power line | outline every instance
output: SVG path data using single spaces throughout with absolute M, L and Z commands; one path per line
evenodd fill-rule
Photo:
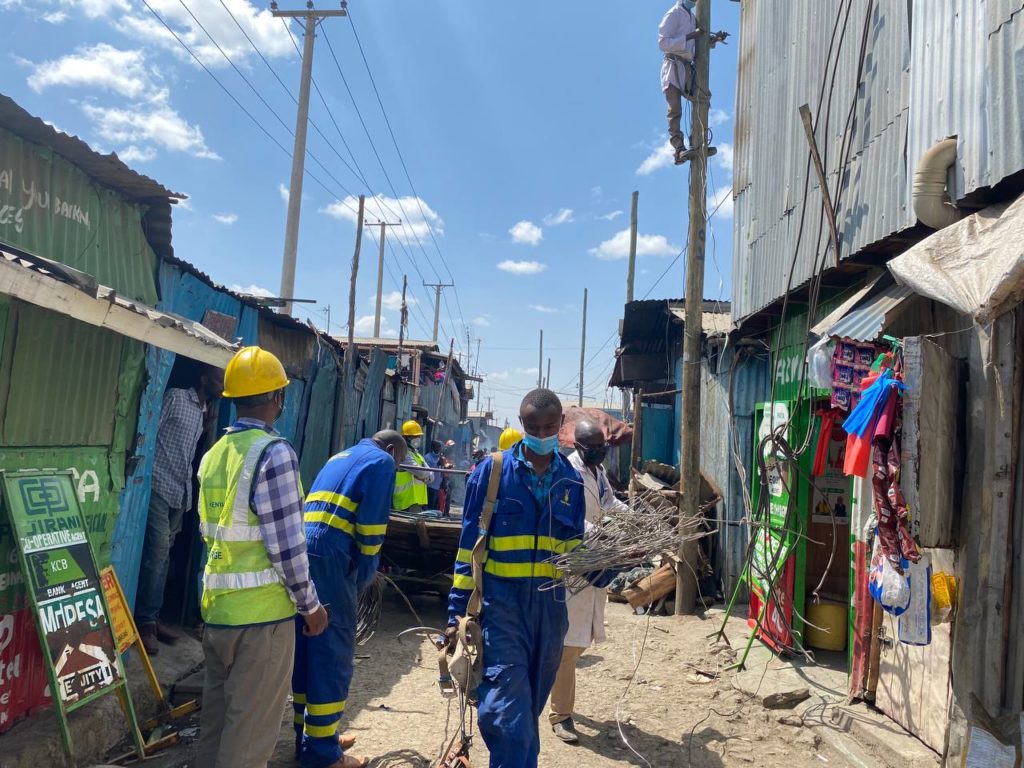
M 393 129 L 382 100 L 355 25 L 350 11 L 349 18 L 351 28 L 376 96 L 387 127 L 407 180 L 419 207 L 421 215 L 426 223 L 434 246 L 452 282 L 456 282 L 449 265 L 442 252 L 424 211 L 420 197 L 413 183 L 406 163 L 400 149 Z M 457 288 L 455 288 L 456 301 L 463 326 L 466 325 L 462 310 Z

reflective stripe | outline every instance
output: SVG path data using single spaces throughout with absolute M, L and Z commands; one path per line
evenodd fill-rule
M 216 523 L 208 522 L 200 523 L 201 534 L 216 541 L 229 541 L 233 542 L 246 541 L 258 541 L 262 539 L 261 529 L 257 526 L 233 526 L 229 528 L 225 528 Z
M 492 536 L 488 542 L 489 549 L 496 552 L 522 550 L 533 550 L 535 547 L 535 537 L 531 535 L 521 535 L 517 536 Z
M 472 560 L 472 550 L 465 548 L 460 548 L 457 550 L 456 561 L 467 564 L 471 564 Z
M 339 719 L 330 725 L 322 726 L 318 726 L 307 723 L 304 724 L 304 733 L 308 736 L 315 738 L 328 738 L 335 735 L 337 730 Z
M 520 536 L 492 536 L 489 542 L 489 550 L 496 552 L 503 552 L 523 550 L 545 550 L 555 553 L 564 553 L 576 548 L 581 543 L 578 539 L 564 540 L 546 536 L 518 535 Z
M 306 708 L 307 714 L 313 716 L 324 716 L 343 712 L 346 705 L 346 701 L 339 701 L 320 704 L 308 704 Z
M 453 587 L 462 590 L 472 590 L 475 586 L 475 582 L 472 576 L 455 573 L 453 579 Z
M 531 563 L 504 563 L 489 559 L 485 564 L 484 568 L 486 572 L 496 576 L 508 578 L 549 578 L 553 579 L 561 577 L 561 572 L 552 564 L 543 562 Z
M 387 523 L 376 525 L 361 524 L 357 522 L 356 525 L 356 533 L 362 536 L 382 536 L 386 535 Z
M 306 704 L 306 695 L 299 693 L 293 693 L 292 696 L 294 704 Z
M 304 715 L 300 712 L 296 712 L 293 717 L 293 723 L 300 725 L 304 725 Z
M 326 491 L 312 492 L 307 498 L 305 502 L 325 502 L 345 509 L 351 512 L 357 512 L 359 504 L 353 501 L 344 495 Z
M 304 514 L 304 521 L 307 523 L 323 523 L 329 526 L 343 531 L 351 536 L 355 536 L 355 526 L 350 522 L 338 516 L 331 512 L 321 511 L 311 511 Z
M 239 527 L 250 527 L 249 522 L 250 502 L 253 479 L 257 465 L 265 450 L 270 444 L 280 441 L 281 437 L 267 434 L 254 442 L 247 453 L 236 487 L 232 515 L 232 529 Z
M 215 590 L 238 590 L 262 587 L 282 582 L 281 578 L 275 569 L 271 568 L 256 572 L 238 573 L 212 572 L 208 571 L 204 574 L 204 584 L 206 589 Z
M 383 544 L 369 545 L 358 543 L 357 546 L 361 553 L 368 556 L 375 556 L 381 549 Z
M 396 486 L 394 492 L 395 494 L 399 494 L 409 489 L 414 486 L 417 481 L 413 478 L 408 482 L 404 483 L 400 486 Z M 408 475 L 408 473 L 400 473 L 404 474 Z

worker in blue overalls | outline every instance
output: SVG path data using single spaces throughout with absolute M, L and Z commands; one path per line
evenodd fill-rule
M 292 684 L 297 757 L 302 768 L 359 768 L 368 764 L 368 759 L 344 753 L 355 741 L 338 735 L 338 726 L 345 708 L 354 662 L 358 593 L 372 582 L 375 576 L 387 525 L 397 466 L 406 459 L 406 442 L 397 431 L 385 430 L 332 457 L 320 472 L 306 498 L 304 518 L 311 577 L 323 604 L 329 608 L 328 630 L 316 637 L 305 636 L 296 624 L 296 648 Z
M 555 679 L 568 624 L 564 588 L 541 589 L 560 577 L 553 565 L 545 561 L 578 545 L 584 533 L 585 508 L 582 481 L 577 471 L 558 451 L 558 433 L 564 419 L 559 398 L 548 389 L 535 389 L 523 399 L 519 414 L 525 435 L 503 454 L 501 478 L 488 536 L 482 590 L 483 673 L 478 692 L 478 720 L 482 736 L 490 751 L 490 768 L 536 768 L 540 747 L 538 722 Z M 462 533 L 449 600 L 448 643 L 452 639 L 458 618 L 464 616 L 474 585 L 470 555 L 480 533 L 479 524 L 493 462 L 489 456 L 480 462 L 467 484 Z

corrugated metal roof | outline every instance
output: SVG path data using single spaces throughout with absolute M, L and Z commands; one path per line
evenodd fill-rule
M 915 294 L 908 286 L 891 285 L 876 295 L 868 299 L 848 313 L 828 330 L 828 335 L 841 339 L 846 338 L 856 341 L 873 341 L 877 339 L 901 309 L 904 302 Z
M 132 170 L 113 153 L 105 155 L 96 152 L 78 137 L 65 134 L 22 108 L 8 96 L 0 94 L 0 125 L 28 141 L 50 148 L 99 182 L 136 201 L 150 201 L 156 199 L 186 199 L 185 195 L 169 190 L 154 180 Z
M 816 139 L 830 185 L 837 183 L 851 102 L 855 107 L 850 139 L 850 159 L 839 204 L 838 224 L 842 259 L 914 224 L 904 193 L 907 186 L 906 149 L 910 37 L 910 22 L 907 4 L 875 3 L 869 21 L 866 53 L 861 83 L 856 82 L 868 0 L 854 0 L 849 6 L 805 0 L 782 3 L 748 0 L 743 4 L 736 132 L 733 320 L 740 321 L 784 295 L 795 253 L 792 287 L 799 286 L 811 276 L 828 240 L 822 221 L 821 196 L 812 173 L 806 197 L 806 218 L 799 251 L 796 247 L 808 168 L 808 146 L 797 111 L 804 102 L 817 114 Z M 838 71 L 834 81 L 825 78 L 835 28 Z

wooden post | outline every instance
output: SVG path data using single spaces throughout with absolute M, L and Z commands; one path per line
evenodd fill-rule
M 689 215 L 683 356 L 680 470 L 680 542 L 678 550 L 677 586 L 675 596 L 675 615 L 692 614 L 696 609 L 697 585 L 694 575 L 698 568 L 698 546 L 696 540 L 686 541 L 685 532 L 700 514 L 700 364 L 705 255 L 709 89 L 709 40 L 711 0 L 696 0 L 696 93 L 694 98 L 690 145 L 694 155 L 690 162 L 688 211 Z
M 627 278 L 627 287 L 626 302 L 629 303 L 634 300 L 634 284 L 636 255 L 638 231 L 638 191 L 634 191 L 632 194 L 630 228 L 630 245 Z
M 352 259 L 350 282 L 347 344 L 345 359 L 345 386 L 354 386 L 355 376 L 355 361 L 356 355 L 354 343 L 354 329 L 356 309 L 356 296 L 358 269 L 362 236 L 365 205 L 365 196 L 361 195 L 359 200 L 355 247 Z M 343 414 L 343 418 L 347 418 L 348 414 Z M 344 419 L 341 425 L 344 429 Z
M 584 393 L 584 366 L 586 347 L 586 332 L 587 314 L 588 290 L 584 288 L 582 323 L 582 331 L 580 361 L 579 384 L 578 405 L 582 408 Z

